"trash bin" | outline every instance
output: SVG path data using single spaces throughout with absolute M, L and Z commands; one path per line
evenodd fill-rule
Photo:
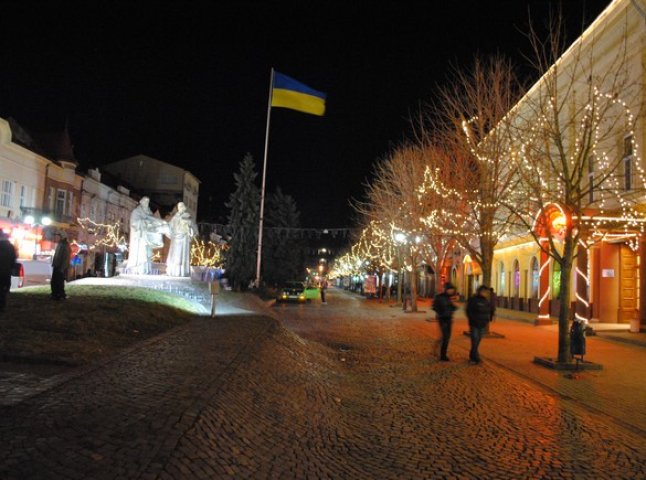
M 580 355 L 582 356 L 586 354 L 586 349 L 585 332 L 583 322 L 573 321 L 570 331 L 570 350 L 572 355 Z
M 632 333 L 640 333 L 641 323 L 640 319 L 632 319 L 630 322 L 630 327 L 629 331 Z

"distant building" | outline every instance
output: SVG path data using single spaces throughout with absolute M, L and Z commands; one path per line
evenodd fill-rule
M 99 169 L 89 169 L 82 182 L 80 206 L 80 217 L 77 222 L 83 227 L 79 234 L 79 242 L 85 253 L 83 260 L 81 272 L 85 272 L 89 269 L 97 275 L 110 276 L 115 272 L 110 271 L 111 259 L 115 254 L 120 262 L 123 256 L 123 246 L 127 243 L 129 236 L 129 219 L 131 211 L 135 209 L 138 203 L 136 199 L 131 197 L 129 189 L 120 184 L 114 187 L 103 182 Z
M 145 155 L 139 155 L 104 165 L 104 170 L 131 185 L 144 194 L 161 207 L 162 217 L 170 213 L 181 200 L 192 214 L 194 220 L 196 219 L 200 181 L 190 172 L 179 167 Z
M 46 258 L 54 253 L 53 232 L 65 230 L 72 244 L 73 260 L 70 278 L 90 270 L 106 275 L 114 273 L 106 267 L 112 259 L 123 255 L 123 248 L 128 238 L 130 212 L 136 207 L 139 197 L 135 195 L 121 182 L 116 182 L 110 177 L 106 183 L 98 170 L 91 169 L 85 174 L 77 171 L 78 165 L 74 157 L 72 144 L 67 128 L 60 132 L 48 133 L 34 133 L 26 130 L 13 119 L 5 120 L 0 117 L 0 227 L 8 234 L 21 259 Z

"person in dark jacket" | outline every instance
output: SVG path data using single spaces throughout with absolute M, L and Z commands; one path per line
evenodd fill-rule
M 432 307 L 436 314 L 440 328 L 441 334 L 440 361 L 449 361 L 447 354 L 449 340 L 450 340 L 452 328 L 453 313 L 457 310 L 457 297 L 455 287 L 450 283 L 444 284 L 444 292 L 436 295 L 433 301 Z
M 326 291 L 328 286 L 327 281 L 324 277 L 320 283 L 320 295 L 322 304 L 326 304 Z
M 470 357 L 470 363 L 475 364 L 481 363 L 478 351 L 479 345 L 482 338 L 491 319 L 491 311 L 490 296 L 491 292 L 489 287 L 483 285 L 478 288 L 475 295 L 469 298 L 466 309 L 467 316 L 470 329 L 471 344 Z
M 12 270 L 16 261 L 16 252 L 14 246 L 9 240 L 7 235 L 0 229 L 0 311 L 4 310 L 6 303 L 6 298 L 11 286 L 11 280 Z
M 62 300 L 66 298 L 65 289 L 65 277 L 70 261 L 70 247 L 64 231 L 60 231 L 55 234 L 55 240 L 57 244 L 52 261 L 52 276 L 50 284 L 51 286 L 51 296 L 53 300 Z

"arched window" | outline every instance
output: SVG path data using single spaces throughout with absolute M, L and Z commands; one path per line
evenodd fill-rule
M 505 270 L 504 263 L 501 261 L 499 265 L 499 285 L 498 290 L 500 295 L 505 296 L 506 294 L 506 287 Z
M 513 286 L 513 296 L 517 298 L 519 297 L 520 293 L 520 270 L 519 261 L 515 258 L 513 265 L 513 280 L 512 278 Z
M 537 257 L 533 257 L 531 261 L 531 298 L 538 299 L 540 281 L 539 268 Z

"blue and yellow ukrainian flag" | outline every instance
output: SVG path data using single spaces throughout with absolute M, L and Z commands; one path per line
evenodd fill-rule
M 325 108 L 326 94 L 315 90 L 281 73 L 274 72 L 271 107 L 279 107 L 288 108 L 310 114 L 322 116 L 325 112 Z

